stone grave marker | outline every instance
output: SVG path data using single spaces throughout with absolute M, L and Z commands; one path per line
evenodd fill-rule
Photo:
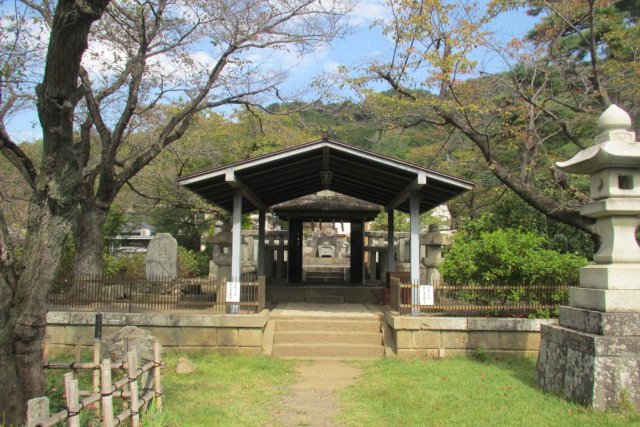
M 178 247 L 176 239 L 169 233 L 159 233 L 150 241 L 146 254 L 146 276 L 148 280 L 172 280 L 178 277 Z

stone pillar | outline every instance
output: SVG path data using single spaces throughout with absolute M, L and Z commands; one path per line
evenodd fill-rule
M 417 191 L 412 191 L 410 197 L 410 263 L 411 285 L 420 285 L 420 261 L 419 257 L 420 253 L 419 231 L 420 227 L 419 220 L 419 215 L 420 193 Z M 411 315 L 418 315 L 419 292 L 419 288 L 413 287 L 411 295 Z
M 431 285 L 436 285 L 440 283 L 441 277 L 437 267 L 440 264 L 445 260 L 442 257 L 442 247 L 450 245 L 450 241 L 449 237 L 440 232 L 438 224 L 431 224 L 423 242 L 426 248 L 426 256 L 422 259 L 422 263 L 426 268 L 426 284 Z
M 566 172 L 591 175 L 591 202 L 581 209 L 582 215 L 595 219 L 602 241 L 601 247 L 594 257 L 595 263 L 582 268 L 580 272 L 580 287 L 570 289 L 569 305 L 560 309 L 559 326 L 543 326 L 537 369 L 537 382 L 546 390 L 562 393 L 566 398 L 603 411 L 627 400 L 640 409 L 640 250 L 634 235 L 640 222 L 640 144 L 636 142 L 634 132 L 630 132 L 631 122 L 628 113 L 613 104 L 599 118 L 598 127 L 601 132 L 595 139 L 595 145 L 580 152 L 570 160 L 556 165 Z
M 232 237 L 231 252 L 231 281 L 241 281 L 241 267 L 242 263 L 241 248 L 241 237 L 242 215 L 242 194 L 240 189 L 234 189 L 234 197 L 232 217 Z

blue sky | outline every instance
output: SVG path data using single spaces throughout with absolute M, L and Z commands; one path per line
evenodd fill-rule
M 335 70 L 339 65 L 356 66 L 366 62 L 367 58 L 388 54 L 392 46 L 391 42 L 383 36 L 379 28 L 371 28 L 371 24 L 374 19 L 384 17 L 387 13 L 382 0 L 359 0 L 350 20 L 354 26 L 353 31 L 343 39 L 336 40 L 330 45 L 312 54 L 307 54 L 302 59 L 294 55 L 281 52 L 277 53 L 272 60 L 283 64 L 289 71 L 289 77 L 284 88 L 294 92 L 304 87 L 319 73 L 329 73 Z M 505 40 L 523 36 L 533 25 L 535 20 L 527 15 L 522 11 L 513 11 L 499 16 L 493 21 L 489 29 Z M 16 141 L 32 141 L 41 138 L 41 130 L 34 111 L 28 111 L 13 117 L 7 124 L 7 128 L 12 136 Z

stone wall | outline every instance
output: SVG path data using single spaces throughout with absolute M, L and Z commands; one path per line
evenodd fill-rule
M 387 312 L 386 321 L 391 329 L 399 357 L 430 357 L 435 358 L 459 355 L 467 355 L 480 349 L 487 353 L 498 353 L 522 356 L 537 356 L 540 343 L 540 332 L 542 324 L 557 324 L 557 320 L 524 319 L 512 318 L 487 318 L 419 317 L 401 316 L 393 312 Z
M 183 350 L 213 350 L 221 353 L 238 354 L 260 354 L 264 329 L 269 317 L 269 311 L 264 309 L 261 313 L 244 315 L 152 313 L 106 313 L 103 322 L 103 338 L 126 325 L 133 325 L 146 330 L 158 338 L 164 348 L 179 348 Z M 60 349 L 78 344 L 88 346 L 93 344 L 95 312 L 52 312 L 47 313 L 47 333 L 50 337 L 50 346 L 52 350 Z

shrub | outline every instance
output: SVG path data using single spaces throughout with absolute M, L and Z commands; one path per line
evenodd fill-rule
M 511 229 L 501 229 L 491 232 L 481 232 L 476 236 L 463 231 L 456 235 L 440 269 L 445 279 L 450 282 L 465 284 L 516 284 L 577 285 L 579 281 L 579 268 L 587 264 L 587 258 L 569 253 L 562 253 L 547 248 L 547 241 L 545 237 L 529 232 Z

